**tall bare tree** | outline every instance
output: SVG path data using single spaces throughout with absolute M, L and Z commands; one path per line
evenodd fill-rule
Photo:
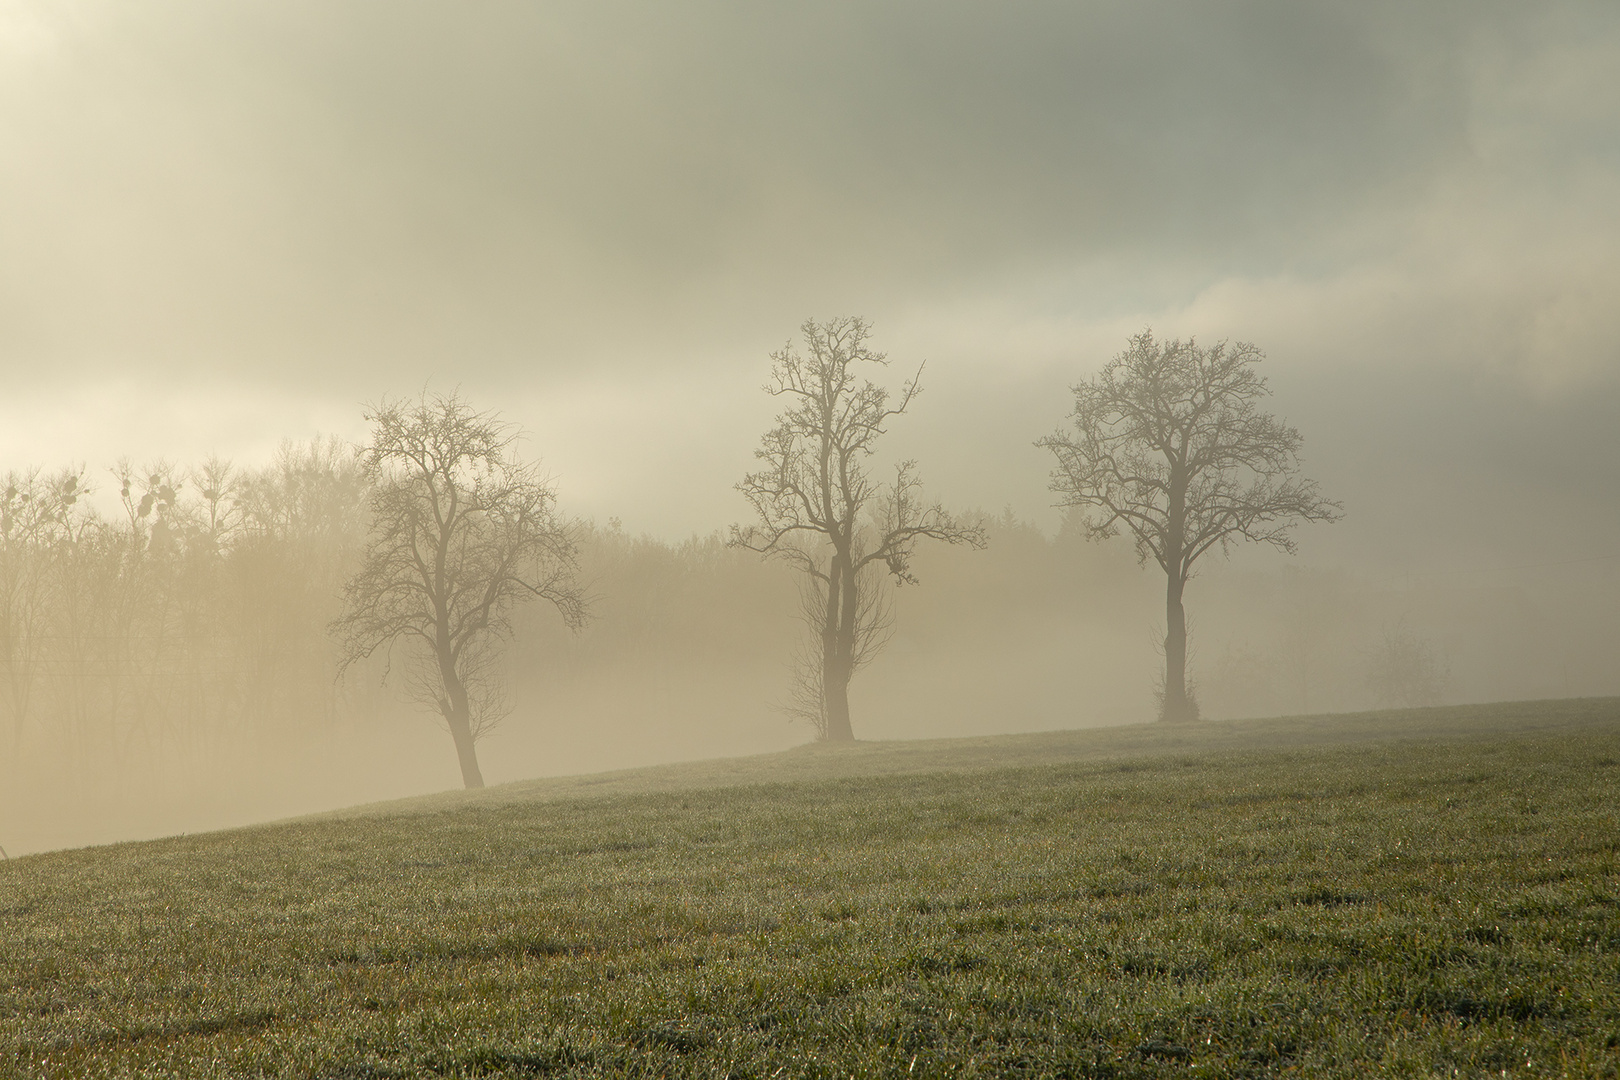
M 811 715 L 824 738 L 837 741 L 853 740 L 847 689 L 854 672 L 881 646 L 887 607 L 870 591 L 884 585 L 884 577 L 870 571 L 882 567 L 894 581 L 914 582 L 909 564 L 916 544 L 924 538 L 983 546 L 982 530 L 959 522 L 937 503 L 923 505 L 914 461 L 900 462 L 889 485 L 870 476 L 868 463 L 889 419 L 904 413 L 921 390 L 916 377 L 905 383 L 896 398 L 864 374 L 886 366 L 886 357 L 866 346 L 871 330 L 864 318 L 846 317 L 823 322 L 806 321 L 801 328 L 807 355 L 797 351 L 791 341 L 771 356 L 771 377 L 765 391 L 788 402 L 755 454 L 764 466 L 737 485 L 759 519 L 753 525 L 732 527 L 731 543 L 793 562 L 808 579 L 805 609 L 815 635 L 808 664 L 802 664 L 793 712 Z
M 466 787 L 483 786 L 475 745 L 507 712 L 497 661 L 499 643 L 510 633 L 509 610 L 520 600 L 538 598 L 551 602 L 571 629 L 584 625 L 587 605 L 575 580 L 576 552 L 570 529 L 555 511 L 555 492 L 532 465 L 519 462 L 512 452 L 517 433 L 492 414 L 478 412 L 457 396 L 424 395 L 415 402 L 385 401 L 367 413 L 374 431 L 361 456 L 371 481 L 371 533 L 360 568 L 345 586 L 346 612 L 332 627 L 341 642 L 343 666 L 403 644 L 407 685 L 414 698 L 438 711 L 453 738 Z
M 1336 520 L 1340 505 L 1321 497 L 1315 484 L 1296 475 L 1300 433 L 1258 408 L 1269 391 L 1255 368 L 1264 354 L 1250 343 L 1201 347 L 1194 340 L 1159 342 L 1145 329 L 1093 379 L 1073 387 L 1072 431 L 1062 431 L 1037 441 L 1057 457 L 1051 487 L 1067 506 L 1081 509 L 1090 539 L 1104 539 L 1128 528 L 1142 562 L 1151 556 L 1167 575 L 1165 669 L 1161 719 L 1196 720 L 1197 708 L 1186 682 L 1187 633 L 1183 594 L 1195 562 L 1210 550 L 1246 539 L 1293 552 L 1292 528 L 1301 522 Z

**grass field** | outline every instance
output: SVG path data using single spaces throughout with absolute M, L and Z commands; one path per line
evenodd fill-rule
M 862 745 L 441 796 L 238 831 L 33 856 L 0 865 L 0 1073 L 24 1076 L 251 1075 L 340 1078 L 611 1075 L 773 1076 L 1616 1076 L 1620 1061 L 1620 700 L 1599 700 L 929 743 Z

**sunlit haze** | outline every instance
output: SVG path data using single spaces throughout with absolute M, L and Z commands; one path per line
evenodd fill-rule
M 1300 467 L 1343 516 L 1298 528 L 1296 553 L 1245 545 L 1201 561 L 1187 592 L 1194 678 L 1209 718 L 1620 691 L 1620 6 L 1612 3 L 648 3 L 0 0 L 0 471 L 83 467 L 89 506 L 120 515 L 117 462 L 191 470 L 214 455 L 249 473 L 321 435 L 364 445 L 375 404 L 451 393 L 523 431 L 517 450 L 555 488 L 558 512 L 590 529 L 581 565 L 594 620 L 573 637 L 544 602 L 517 609 L 508 655 L 511 716 L 482 746 L 489 781 L 784 748 L 815 735 L 782 715 L 800 608 L 790 566 L 721 543 L 753 511 L 737 489 L 784 402 L 764 392 L 772 359 L 809 319 L 866 318 L 891 391 L 921 370 L 922 394 L 887 426 L 875 467 L 915 459 L 927 500 L 987 526 L 988 546 L 925 546 L 895 601 L 893 638 L 851 687 L 857 738 L 920 738 L 1150 721 L 1163 632 L 1165 576 L 1121 538 L 1092 545 L 1064 522 L 1042 438 L 1068 424 L 1074 393 L 1137 335 L 1257 344 L 1271 411 L 1301 433 Z M 242 821 L 457 785 L 449 738 L 376 668 L 342 685 L 313 659 L 303 676 L 331 714 L 236 739 L 135 719 L 105 755 L 85 748 L 95 725 L 52 727 L 55 666 L 8 742 L 0 844 L 28 850 Z M 1423 699 L 1397 700 L 1368 671 L 1397 646 L 1431 662 Z M 21 807 L 25 766 L 51 785 L 93 759 L 73 814 Z M 335 554 L 320 602 L 301 622 L 325 664 L 347 565 Z M 136 711 L 180 668 L 153 667 L 93 707 Z M 131 778 L 141 755 L 173 743 L 192 763 Z

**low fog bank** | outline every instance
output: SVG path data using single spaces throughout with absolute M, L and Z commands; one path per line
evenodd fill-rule
M 125 522 L 80 513 L 73 530 L 29 549 L 12 544 L 6 570 L 14 616 L 5 671 L 0 843 L 9 854 L 226 826 L 453 787 L 459 782 L 449 735 L 409 700 L 398 669 L 381 657 L 338 678 L 328 625 L 341 609 L 341 586 L 364 536 L 363 503 L 349 452 L 331 444 L 287 449 L 273 466 L 237 478 L 229 513 L 210 515 L 203 474 L 132 472 Z M 594 618 L 575 636 L 544 603 L 520 608 L 503 662 L 510 716 L 479 745 L 490 783 L 774 751 L 812 740 L 813 730 L 786 717 L 793 651 L 804 632 L 791 568 L 726 545 L 720 533 L 676 542 L 628 534 L 613 522 L 579 527 L 580 557 Z M 1407 579 L 1383 579 L 1253 551 L 1228 562 L 1210 561 L 1188 587 L 1193 683 L 1206 719 L 1531 698 L 1620 694 L 1612 644 L 1620 638 L 1620 584 L 1612 563 L 1556 564 Z M 1154 680 L 1162 674 L 1163 574 L 1138 564 L 1124 540 L 1091 544 L 1070 524 L 1048 532 L 1009 513 L 981 515 L 987 548 L 925 547 L 914 560 L 918 584 L 896 588 L 889 643 L 851 685 L 854 732 L 861 739 L 936 738 L 1149 722 L 1155 716 Z

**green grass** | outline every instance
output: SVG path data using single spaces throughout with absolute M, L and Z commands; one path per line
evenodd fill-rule
M 225 833 L 32 856 L 0 865 L 0 1073 L 28 1076 L 249 1075 L 313 1077 L 646 1075 L 747 1076 L 1617 1076 L 1620 1052 L 1620 703 L 1612 700 L 1226 725 L 803 750 L 755 761 L 521 785 Z

